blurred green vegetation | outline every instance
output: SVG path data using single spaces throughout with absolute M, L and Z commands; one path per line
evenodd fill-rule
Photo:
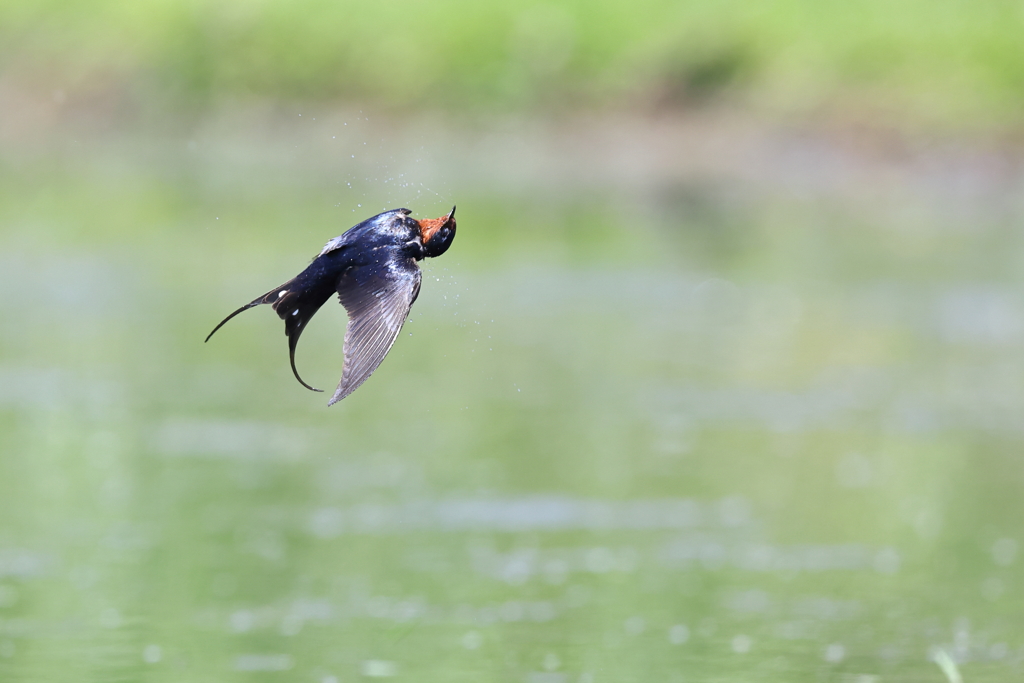
M 61 89 L 70 95 L 119 95 L 155 107 L 204 107 L 239 98 L 323 100 L 342 99 L 402 110 L 425 107 L 474 111 L 550 109 L 627 104 L 648 107 L 674 106 L 722 98 L 769 113 L 816 112 L 866 113 L 928 123 L 1008 123 L 1024 111 L 1024 7 L 1018 2 L 852 0 L 842 4 L 802 0 L 742 1 L 596 0 L 543 3 L 519 0 L 497 3 L 450 0 L 365 3 L 312 0 L 92 2 L 9 0 L 0 4 L 0 74 L 28 87 Z
M 394 669 L 399 680 L 564 683 L 700 680 L 826 682 L 940 680 L 932 648 L 951 653 L 971 683 L 1013 681 L 1024 661 L 1024 620 L 1020 619 L 1024 382 L 1024 209 L 1020 165 L 981 146 L 902 148 L 912 159 L 851 154 L 826 135 L 777 133 L 747 140 L 730 125 L 663 137 L 647 117 L 600 117 L 603 127 L 568 140 L 589 117 L 548 115 L 604 107 L 645 111 L 725 102 L 767 118 L 795 113 L 892 116 L 914 125 L 1012 126 L 1022 114 L 1022 4 L 998 3 L 765 2 L 353 3 L 310 1 L 6 2 L 0 3 L 0 290 L 0 544 L 0 682 L 75 681 L 355 681 Z M 366 387 L 334 409 L 293 381 L 279 319 L 265 308 L 240 317 L 206 345 L 203 338 L 228 311 L 298 272 L 329 238 L 379 210 L 407 205 L 418 216 L 437 216 L 458 202 L 460 233 L 451 252 L 424 264 L 423 292 L 394 350 Z M 329 389 L 339 377 L 346 315 L 330 302 L 304 335 L 296 359 L 304 378 Z M 131 110 L 206 120 L 179 136 L 118 125 Z M 51 112 L 99 104 L 112 134 L 80 135 Z M 419 113 L 436 110 L 511 115 L 482 132 Z M 278 119 L 229 109 L 252 102 L 323 103 Z M 644 513 L 665 504 L 700 512 L 664 520 Z M 660 152 L 699 158 L 691 168 L 666 162 Z M 354 105 L 397 112 L 395 117 L 355 115 Z

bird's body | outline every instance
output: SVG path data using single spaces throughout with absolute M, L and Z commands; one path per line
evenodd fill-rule
M 261 304 L 270 304 L 285 322 L 285 332 L 288 337 L 291 366 L 296 379 L 307 388 L 318 392 L 300 378 L 294 363 L 295 348 L 302 331 L 319 308 L 336 292 L 349 315 L 344 342 L 344 367 L 341 380 L 328 405 L 332 405 L 351 393 L 368 378 L 381 363 L 393 344 L 419 292 L 421 275 L 416 261 L 444 254 L 454 238 L 456 226 L 453 209 L 448 215 L 437 219 L 414 220 L 407 209 L 395 209 L 370 218 L 329 241 L 319 255 L 296 277 L 235 311 L 214 328 L 207 340 L 230 319 L 243 311 Z

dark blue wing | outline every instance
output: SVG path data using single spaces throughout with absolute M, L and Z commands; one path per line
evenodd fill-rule
M 349 395 L 365 381 L 381 363 L 394 343 L 419 292 L 422 274 L 411 257 L 394 260 L 354 267 L 344 272 L 337 282 L 339 298 L 349 314 L 344 343 L 344 366 L 341 380 L 328 405 L 332 405 Z

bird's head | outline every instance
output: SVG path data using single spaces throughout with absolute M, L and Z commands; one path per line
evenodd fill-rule
M 436 257 L 442 255 L 450 246 L 456 233 L 455 206 L 448 214 L 435 219 L 425 219 L 418 221 L 420 228 L 425 257 Z

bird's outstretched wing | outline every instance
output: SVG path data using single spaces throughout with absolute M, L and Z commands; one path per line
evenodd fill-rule
M 393 262 L 361 266 L 348 269 L 336 282 L 340 301 L 347 310 L 349 317 L 344 340 L 344 366 L 341 380 L 328 405 L 332 405 L 349 395 L 365 381 L 381 363 L 394 343 L 419 292 L 422 274 L 412 258 Z

